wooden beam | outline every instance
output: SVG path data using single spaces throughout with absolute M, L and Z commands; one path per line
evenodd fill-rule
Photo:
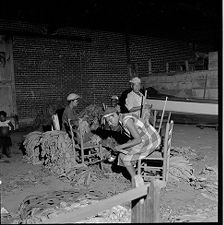
M 189 71 L 189 65 L 188 60 L 185 60 L 185 67 L 186 71 Z
M 88 217 L 94 216 L 98 213 L 111 208 L 114 206 L 139 198 L 146 195 L 147 193 L 147 189 L 150 185 L 150 183 L 139 187 L 120 194 L 116 195 L 112 197 L 87 206 L 76 210 L 73 210 L 69 212 L 62 215 L 58 215 L 58 216 L 48 220 L 44 221 L 45 222 L 50 224 L 57 223 L 71 223 L 78 222 Z
M 175 113 L 194 114 L 213 115 L 217 115 L 218 117 L 218 104 L 216 103 L 206 103 L 196 102 L 178 101 L 167 101 L 166 110 L 167 111 Z M 152 109 L 155 110 L 162 110 L 163 108 L 164 102 L 163 100 L 153 99 L 148 99 L 146 100 L 147 104 L 152 104 Z
M 42 38 L 58 40 L 64 40 L 80 42 L 91 43 L 92 41 L 93 40 L 89 37 L 73 36 L 72 36 L 60 34 L 52 35 L 40 33 L 35 33 L 24 31 L 25 32 L 19 31 L 12 31 L 4 29 L 0 29 L 0 32 L 6 35 L 11 36 L 23 36 L 33 38 Z
M 152 66 L 151 59 L 149 59 L 148 62 L 148 72 L 150 76 L 152 73 Z
M 144 197 L 140 198 L 138 198 L 132 201 L 131 205 L 132 209 L 131 218 L 131 223 L 143 223 L 145 218 L 144 217 Z M 144 182 L 142 177 L 140 176 L 142 175 L 137 175 L 134 177 L 133 184 L 132 182 L 133 187 L 139 187 L 144 186 Z
M 159 208 L 160 202 L 160 192 L 161 188 L 165 187 L 165 185 L 166 185 L 164 181 L 161 181 L 157 179 L 153 179 L 151 182 L 152 185 L 148 188 L 147 192 L 147 196 L 150 196 L 149 203 L 150 208 L 148 210 L 150 209 L 150 213 L 147 215 L 150 215 L 150 218 L 146 219 L 149 220 L 146 222 L 150 222 L 149 221 L 154 223 L 155 222 L 160 222 L 160 206 Z

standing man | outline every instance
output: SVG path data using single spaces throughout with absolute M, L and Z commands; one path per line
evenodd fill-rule
M 5 111 L 0 111 L 0 158 L 2 157 L 2 153 L 6 155 L 9 159 L 11 157 L 11 153 L 10 148 L 12 145 L 12 143 L 10 135 L 10 131 L 14 130 L 14 127 L 10 120 L 6 120 L 7 114 Z
M 125 105 L 129 112 L 132 112 L 137 115 L 140 116 L 141 105 L 142 101 L 143 94 L 140 92 L 141 86 L 141 82 L 140 78 L 136 77 L 135 77 L 129 81 L 131 84 L 132 91 L 129 93 L 128 94 L 126 99 L 126 103 Z
M 67 96 L 67 98 L 68 104 L 65 109 L 62 116 L 62 130 L 63 130 L 69 133 L 70 130 L 68 120 L 69 118 L 71 121 L 72 125 L 74 125 L 74 121 L 77 120 L 77 116 L 75 110 L 76 106 L 77 107 L 80 96 L 74 93 L 72 93 Z

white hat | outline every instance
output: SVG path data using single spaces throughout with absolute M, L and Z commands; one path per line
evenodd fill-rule
M 134 83 L 141 83 L 141 79 L 137 77 L 132 78 L 129 82 Z
M 112 95 L 111 98 L 112 99 L 118 100 L 119 99 L 118 96 L 114 95 Z
M 70 93 L 67 97 L 67 101 L 70 101 L 80 98 L 80 96 L 74 93 Z

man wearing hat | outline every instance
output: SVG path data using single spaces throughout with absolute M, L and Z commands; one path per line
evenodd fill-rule
M 80 97 L 80 96 L 74 93 L 70 93 L 67 97 L 68 104 L 65 109 L 62 116 L 62 130 L 69 132 L 67 131 L 71 130 L 69 128 L 68 120 L 71 119 L 69 120 L 73 121 L 77 119 L 77 116 L 75 112 L 75 108 L 78 104 L 78 100 Z
M 129 112 L 133 112 L 137 115 L 140 116 L 140 112 L 142 99 L 143 95 L 140 91 L 141 87 L 141 81 L 139 77 L 135 77 L 129 81 L 131 84 L 132 91 L 129 93 L 128 94 L 126 99 L 126 103 L 125 105 Z
M 119 153 L 118 157 L 119 161 L 118 162 L 120 166 L 124 166 L 127 170 L 132 180 L 136 174 L 135 170 L 134 165 L 139 159 L 143 159 L 153 152 L 161 143 L 161 138 L 159 134 L 152 125 L 150 125 L 148 121 L 141 119 L 135 114 L 122 114 L 118 112 L 114 107 L 108 107 L 105 111 L 103 117 L 111 127 L 115 127 L 119 125 L 124 131 L 128 137 L 128 141 L 122 144 L 118 144 L 113 150 L 118 153 Z
M 119 99 L 118 96 L 114 95 L 112 95 L 111 98 L 111 106 L 117 109 L 118 113 L 119 112 L 121 111 L 119 103 Z

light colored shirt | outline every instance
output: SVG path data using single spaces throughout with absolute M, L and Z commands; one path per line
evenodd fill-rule
M 129 111 L 134 107 L 142 106 L 141 105 L 143 95 L 140 91 L 139 94 L 139 95 L 133 91 L 130 91 L 132 92 L 128 93 L 126 100 L 126 104 L 125 105 Z M 140 110 L 137 111 L 133 113 L 135 113 L 139 115 L 140 114 Z
M 11 130 L 11 126 L 9 125 L 10 121 L 11 120 L 7 120 L 3 122 L 0 121 L 0 127 L 9 127 L 9 130 Z

